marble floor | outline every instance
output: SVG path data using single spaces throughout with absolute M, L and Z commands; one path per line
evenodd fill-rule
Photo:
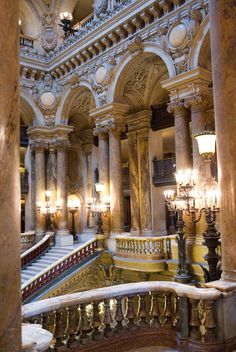
M 167 347 L 157 346 L 149 346 L 147 347 L 137 348 L 126 351 L 128 352 L 178 352 L 178 351 Z

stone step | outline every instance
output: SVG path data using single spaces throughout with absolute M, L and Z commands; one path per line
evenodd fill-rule
M 52 258 L 53 261 L 57 261 L 59 259 L 63 257 L 64 256 L 59 256 L 55 254 L 50 254 L 48 253 L 41 257 L 43 259 L 47 259 L 51 260 Z
M 40 268 L 42 270 L 48 266 L 48 264 L 42 264 L 40 260 L 39 262 L 36 262 L 32 264 L 31 265 L 30 267 L 36 268 Z
M 31 267 L 27 268 L 27 272 L 29 269 L 31 273 L 32 272 L 38 273 L 42 271 L 42 269 L 43 268 L 39 267 L 34 266 L 36 267 L 29 266 Z

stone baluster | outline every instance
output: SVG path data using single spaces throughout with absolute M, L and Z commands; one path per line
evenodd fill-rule
M 169 102 L 168 107 L 168 112 L 172 113 L 174 114 L 175 128 L 175 142 L 176 164 L 176 171 L 183 169 L 188 169 L 192 167 L 191 144 L 190 132 L 189 127 L 189 111 L 184 107 L 184 102 L 180 100 Z
M 99 314 L 99 308 L 100 302 L 93 302 L 93 317 L 92 324 L 93 330 L 92 337 L 95 341 L 99 340 L 103 338 L 103 336 L 99 330 L 100 326 L 101 326 L 101 322 Z
M 57 143 L 57 201 L 60 206 L 60 210 L 58 212 L 58 228 L 56 236 L 56 245 L 61 246 L 67 246 L 73 244 L 73 236 L 69 235 L 68 222 L 67 195 L 68 197 L 67 190 L 67 151 L 68 143 L 66 140 Z
M 140 308 L 139 309 L 139 319 L 140 317 L 139 323 L 141 327 L 145 327 L 147 324 L 147 314 L 146 301 L 147 295 L 145 294 L 140 294 L 139 297 Z
M 115 320 L 117 324 L 116 323 L 116 328 L 119 334 L 123 328 L 123 324 L 124 316 L 122 308 L 122 297 L 117 297 L 116 300 L 116 307 L 115 316 Z
M 236 230 L 236 162 L 235 158 L 236 142 L 235 134 L 236 126 L 235 82 L 236 78 L 236 68 L 235 64 L 236 50 L 235 41 L 236 21 L 235 2 L 231 0 L 222 0 L 212 1 L 209 2 L 209 8 L 211 28 L 211 46 L 213 77 L 214 105 L 217 144 L 217 159 L 219 172 L 219 181 L 221 197 L 220 200 L 220 222 L 222 237 L 221 241 L 222 261 L 222 269 L 223 267 L 222 279 L 229 281 L 236 282 L 236 265 L 235 246 L 236 240 L 235 236 Z
M 45 184 L 45 148 L 46 148 L 45 144 L 41 143 L 35 143 L 33 146 L 35 153 L 35 197 L 36 207 L 41 204 L 45 202 L 45 189 L 46 191 Z M 42 237 L 45 231 L 45 220 L 43 214 L 40 213 L 40 211 L 37 211 L 36 218 L 36 241 L 40 240 Z
M 127 299 L 127 309 L 126 318 L 128 319 L 128 323 L 127 325 L 129 329 L 133 329 L 135 325 L 134 321 L 136 314 L 135 316 L 134 301 L 134 297 L 132 296 L 128 296 Z
M 165 293 L 165 313 L 164 311 L 165 323 L 167 325 L 172 325 L 173 319 L 173 309 L 172 294 L 170 293 Z
M 80 341 L 82 345 L 87 344 L 90 340 L 89 331 L 90 333 L 91 329 L 87 315 L 87 313 L 86 308 L 87 304 L 81 304 L 80 317 L 80 326 L 79 330 L 81 331 L 80 340 Z
M 207 300 L 209 301 L 204 301 L 205 315 L 204 326 L 206 330 L 205 337 L 205 341 L 208 342 L 214 342 L 216 338 L 216 324 L 214 310 L 215 301 L 211 300 Z
M 75 339 L 78 327 L 79 319 L 78 306 L 70 306 L 72 307 L 68 307 L 68 324 L 67 333 L 68 337 L 67 341 L 67 345 L 69 348 L 73 348 L 77 346 L 78 344 L 78 342 L 76 338 Z
M 200 325 L 202 323 L 200 323 L 198 307 L 199 301 L 194 299 L 190 299 L 189 301 L 191 306 L 191 316 L 189 326 L 190 324 L 190 335 L 193 340 L 198 340 L 201 338 L 200 329 L 199 331 Z
M 66 335 L 65 337 L 66 321 L 66 313 L 65 309 L 60 309 L 55 311 L 55 321 L 54 336 L 56 341 L 54 347 L 55 350 L 57 351 L 61 351 L 66 350 L 66 346 L 64 342 Z
M 155 327 L 159 327 L 159 318 L 160 314 L 159 301 L 159 295 L 155 293 L 152 293 L 152 303 L 150 315 L 152 316 L 152 326 Z
M 113 332 L 111 328 L 112 320 L 110 308 L 110 299 L 106 299 L 104 302 L 104 318 L 103 322 L 105 326 L 104 331 L 104 336 L 108 337 L 113 335 Z

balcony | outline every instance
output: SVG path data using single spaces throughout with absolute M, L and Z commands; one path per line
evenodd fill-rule
M 176 171 L 176 159 L 173 157 L 165 159 L 159 160 L 156 158 L 153 159 L 153 175 L 152 179 L 153 181 L 153 185 L 156 187 L 166 186 L 171 185 L 175 185 L 176 181 L 175 180 L 174 172 Z
M 30 37 L 26 36 L 20 35 L 20 46 L 23 47 L 29 48 L 33 49 L 34 47 L 34 39 Z

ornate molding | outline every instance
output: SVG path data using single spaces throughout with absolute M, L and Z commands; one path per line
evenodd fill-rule
M 179 99 L 173 101 L 169 103 L 168 104 L 167 110 L 169 113 L 173 113 L 175 114 L 177 112 L 181 111 L 186 110 L 186 108 L 183 100 Z
M 46 13 L 41 17 L 41 43 L 42 47 L 46 52 L 50 52 L 56 48 L 58 39 L 57 24 L 56 22 L 57 18 L 54 14 Z

